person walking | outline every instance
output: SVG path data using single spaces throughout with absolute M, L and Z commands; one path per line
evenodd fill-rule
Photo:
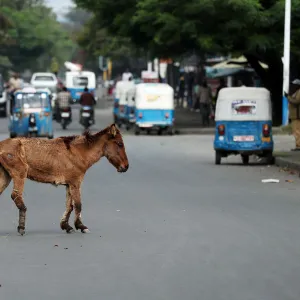
M 294 136 L 296 145 L 296 148 L 292 149 L 292 151 L 300 151 L 300 80 L 298 79 L 297 79 L 292 82 L 293 85 L 295 85 L 295 90 L 292 95 L 287 95 L 285 92 L 285 96 L 287 97 L 289 104 L 289 117 L 291 120 L 292 128 L 292 132 Z
M 210 108 L 212 101 L 212 93 L 210 88 L 207 83 L 206 79 L 204 79 L 199 89 L 199 95 L 200 111 L 202 118 L 202 122 L 203 126 L 209 126 L 209 122 Z

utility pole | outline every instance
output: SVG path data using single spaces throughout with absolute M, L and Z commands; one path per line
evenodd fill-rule
M 285 98 L 285 93 L 289 94 L 290 76 L 290 38 L 291 16 L 291 0 L 285 0 L 285 15 L 284 36 L 284 47 L 283 68 L 283 88 L 282 109 L 282 124 L 283 126 L 288 125 L 289 116 L 288 105 L 288 101 L 286 97 Z

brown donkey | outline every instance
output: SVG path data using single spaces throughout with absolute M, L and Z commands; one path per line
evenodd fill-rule
M 81 197 L 80 193 L 81 185 L 86 171 L 102 157 L 105 156 L 118 172 L 126 172 L 129 166 L 124 144 L 119 129 L 113 124 L 98 133 L 92 134 L 87 131 L 81 136 L 60 137 L 52 140 L 47 140 L 36 138 L 21 138 L 7 139 L 0 142 L 0 194 L 7 188 L 12 178 L 13 182 L 13 189 L 11 197 L 19 210 L 19 222 L 18 231 L 22 236 L 25 232 L 26 208 L 23 198 L 24 185 L 26 178 L 38 182 L 66 186 L 66 209 L 59 226 L 68 233 L 75 231 L 69 224 L 69 219 L 74 207 L 75 211 L 75 216 L 74 227 L 82 232 L 88 232 L 88 228 L 82 223 L 81 216 Z

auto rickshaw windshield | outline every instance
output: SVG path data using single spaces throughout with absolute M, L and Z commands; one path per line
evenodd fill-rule
M 17 97 L 16 102 L 15 104 L 17 108 L 27 107 L 28 108 L 41 108 L 48 107 L 49 105 L 49 101 L 45 94 L 36 93 L 34 94 L 27 94 L 17 95 L 21 97 Z

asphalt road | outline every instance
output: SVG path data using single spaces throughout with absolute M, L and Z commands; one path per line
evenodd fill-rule
M 0 197 L 0 300 L 51 300 L 55 299 L 122 300 L 296 300 L 300 300 L 300 197 L 299 178 L 278 169 L 257 164 L 245 167 L 240 162 L 240 158 L 230 158 L 218 167 L 213 164 L 212 136 L 136 136 L 124 133 L 124 139 L 130 163 L 128 173 L 120 174 L 104 159 L 93 167 L 87 174 L 82 188 L 83 208 L 83 221 L 92 230 L 90 234 L 75 233 L 68 235 L 60 230 L 59 223 L 65 207 L 65 189 L 28 181 L 25 188 L 25 200 L 28 208 L 26 236 L 19 236 L 16 231 L 18 212 L 10 198 L 11 186 Z M 98 111 L 95 129 L 107 126 L 111 121 L 108 111 Z M 83 129 L 75 120 L 68 130 L 62 132 L 56 124 L 55 136 L 78 133 Z M 1 139 L 8 137 L 6 121 L 0 119 Z M 292 143 L 290 136 L 278 139 L 279 148 Z M 267 178 L 280 178 L 280 183 L 263 184 L 261 180 Z M 284 182 L 292 178 L 292 183 Z

